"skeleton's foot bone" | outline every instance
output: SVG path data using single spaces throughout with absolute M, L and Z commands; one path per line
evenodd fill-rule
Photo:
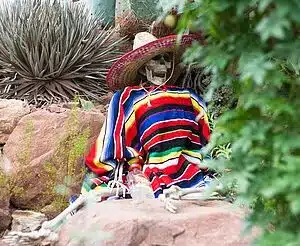
M 168 211 L 172 213 L 177 213 L 177 208 L 172 202 L 173 200 L 169 198 L 166 197 L 165 194 L 160 194 L 158 198 L 158 199 L 164 203 L 164 208 Z
M 171 186 L 168 190 L 164 190 L 163 194 L 159 195 L 159 197 L 160 201 L 164 202 L 165 209 L 175 214 L 178 210 L 178 208 L 173 204 L 175 200 L 221 200 L 225 199 L 223 197 L 219 197 L 217 192 L 210 193 L 208 197 L 204 192 L 207 188 L 206 187 L 192 188 L 187 188 L 183 189 L 177 186 Z
M 128 191 L 128 187 L 125 185 L 124 184 L 122 179 L 124 164 L 122 161 L 117 167 L 115 171 L 114 178 L 114 179 L 108 182 L 108 188 L 110 188 L 111 194 L 116 193 L 114 194 L 119 195 L 121 192 L 125 199 L 126 194 Z M 121 191 L 120 190 L 121 188 Z
M 122 195 L 125 199 L 126 193 L 130 192 L 129 191 L 128 188 L 122 183 L 124 182 L 118 181 L 112 180 L 114 181 L 109 181 L 108 183 L 108 187 L 110 190 L 112 195 L 114 192 L 114 190 L 116 194 L 122 194 Z

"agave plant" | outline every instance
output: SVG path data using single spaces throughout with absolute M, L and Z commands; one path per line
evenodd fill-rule
M 199 66 L 194 64 L 192 64 L 187 67 L 185 75 L 183 80 L 182 81 L 180 86 L 186 87 L 193 88 L 198 94 L 203 95 L 207 92 L 208 85 L 211 83 L 212 78 L 211 74 L 207 72 L 205 68 Z
M 62 0 L 17 0 L 8 2 L 0 1 L 0 64 L 3 68 L 13 70 L 15 75 L 0 81 L 0 97 L 26 99 L 31 103 L 38 105 L 71 100 L 75 94 L 89 99 L 98 100 L 100 96 L 106 94 L 108 89 L 105 83 L 105 78 L 108 68 L 119 56 L 118 48 L 122 40 L 113 41 L 114 29 L 103 27 L 101 20 L 90 15 L 88 9 L 83 5 Z

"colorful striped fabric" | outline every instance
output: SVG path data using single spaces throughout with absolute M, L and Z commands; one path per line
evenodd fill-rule
M 112 178 L 115 168 L 120 161 L 125 162 L 129 170 L 136 168 L 142 169 L 144 174 L 149 178 L 153 190 L 156 197 L 172 185 L 177 185 L 183 188 L 199 186 L 204 183 L 204 179 L 207 169 L 206 167 L 200 168 L 203 157 L 201 151 L 202 147 L 207 144 L 210 135 L 205 103 L 199 96 L 189 89 L 167 86 L 160 88 L 153 86 L 145 89 L 139 86 L 131 86 L 115 93 L 110 103 L 106 120 L 97 141 L 92 147 L 89 154 L 86 158 L 86 164 L 90 172 L 94 173 L 93 186 L 106 184 Z M 89 191 L 92 187 L 84 181 L 82 192 Z

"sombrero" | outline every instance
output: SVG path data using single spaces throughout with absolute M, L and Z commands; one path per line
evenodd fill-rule
M 198 40 L 203 40 L 202 35 L 198 34 L 187 34 L 182 36 L 178 43 L 178 35 L 173 35 L 164 37 L 157 39 L 151 33 L 143 33 L 137 34 L 134 42 L 133 50 L 125 54 L 112 65 L 107 74 L 106 78 L 106 82 L 110 89 L 114 91 L 121 89 L 127 86 L 131 86 L 136 85 L 139 83 L 136 78 L 138 70 L 146 63 L 156 56 L 165 53 L 171 53 L 175 54 L 176 58 L 176 62 L 174 63 L 179 63 L 180 58 L 185 48 L 191 45 L 193 41 Z M 138 38 L 138 37 L 148 36 L 148 40 L 145 42 L 142 38 Z

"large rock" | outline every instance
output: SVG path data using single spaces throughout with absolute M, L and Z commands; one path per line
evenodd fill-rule
M 53 202 L 56 194 L 53 193 L 57 185 L 66 185 L 70 186 L 70 179 L 64 179 L 66 176 L 74 178 L 72 183 L 78 184 L 76 187 L 77 192 L 83 175 L 82 169 L 83 165 L 82 159 L 83 153 L 89 150 L 90 143 L 94 142 L 98 135 L 103 124 L 105 116 L 102 113 L 64 109 L 59 113 L 51 112 L 47 110 L 38 110 L 23 117 L 18 123 L 3 149 L 5 155 L 9 162 L 10 167 L 5 168 L 11 170 L 14 187 L 18 188 L 17 194 L 12 194 L 11 202 L 16 208 L 23 209 L 38 209 Z M 8 165 L 6 160 L 6 167 Z
M 157 199 L 150 200 L 137 204 L 130 200 L 106 201 L 84 209 L 72 217 L 64 226 L 60 232 L 60 238 L 59 245 L 64 246 L 91 245 L 105 245 L 109 246 L 130 245 L 166 245 L 179 246 L 183 245 L 198 246 L 216 245 L 225 246 L 239 246 L 248 245 L 253 238 L 253 234 L 243 238 L 240 234 L 243 228 L 243 213 L 241 210 L 233 209 L 229 203 L 223 202 L 203 202 L 199 204 L 188 202 L 184 202 L 180 203 L 180 212 L 176 214 L 172 214 L 168 212 L 163 208 L 163 204 Z
M 10 135 L 20 119 L 25 115 L 30 113 L 30 109 L 28 105 L 27 104 L 20 100 L 10 99 L 11 100 L 5 99 L 0 99 L 0 144 L 5 144 L 9 136 Z

